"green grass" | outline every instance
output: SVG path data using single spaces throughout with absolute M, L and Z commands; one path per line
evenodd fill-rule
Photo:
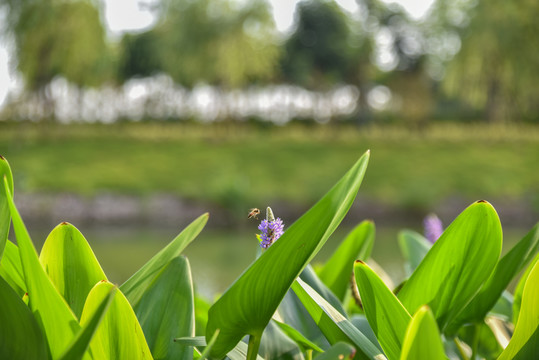
M 307 205 L 318 199 L 365 150 L 371 149 L 372 155 L 368 170 L 359 196 L 398 207 L 426 209 L 454 196 L 470 201 L 482 198 L 527 201 L 539 208 L 539 128 L 532 127 L 441 124 L 417 132 L 397 127 L 374 127 L 359 129 L 347 126 L 304 126 L 268 127 L 237 123 L 222 123 L 213 125 L 149 123 L 105 125 L 76 124 L 67 126 L 24 123 L 18 124 L 2 123 L 0 127 L 0 154 L 8 159 L 14 172 L 16 192 L 69 192 L 91 196 L 101 192 L 143 195 L 158 193 L 172 193 L 188 199 L 207 201 L 238 210 L 254 206 L 262 207 L 280 200 Z

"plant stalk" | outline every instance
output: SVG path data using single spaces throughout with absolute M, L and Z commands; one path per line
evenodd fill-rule
M 261 336 L 251 335 L 249 335 L 248 349 L 247 353 L 246 360 L 256 360 L 258 353 L 259 345 L 260 347 Z
M 474 324 L 474 329 L 473 327 L 474 333 L 473 331 L 472 350 L 472 354 L 470 358 L 470 360 L 475 360 L 477 356 L 477 351 L 478 349 L 480 328 L 480 324 Z

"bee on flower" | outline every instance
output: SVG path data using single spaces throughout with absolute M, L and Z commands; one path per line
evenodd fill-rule
M 261 234 L 257 236 L 260 242 L 260 246 L 264 249 L 266 249 L 279 239 L 279 238 L 284 232 L 284 225 L 283 221 L 279 218 L 275 219 L 272 211 L 270 207 L 267 207 L 266 212 L 266 219 L 262 220 L 258 228 L 261 232 Z

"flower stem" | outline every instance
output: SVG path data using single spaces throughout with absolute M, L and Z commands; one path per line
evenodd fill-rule
M 247 353 L 246 360 L 256 360 L 258 353 L 259 345 L 260 347 L 261 336 L 253 335 L 249 335 L 248 349 Z

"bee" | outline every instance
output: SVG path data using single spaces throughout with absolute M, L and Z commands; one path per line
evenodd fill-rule
M 254 219 L 257 220 L 257 216 L 260 214 L 260 210 L 257 208 L 253 208 L 249 210 L 248 219 L 252 218 L 256 218 Z

